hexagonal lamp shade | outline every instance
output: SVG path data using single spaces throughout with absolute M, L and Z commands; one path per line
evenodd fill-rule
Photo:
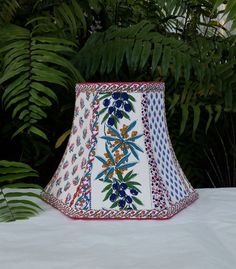
M 180 167 L 173 150 L 168 132 L 165 113 L 164 84 L 155 82 L 137 82 L 117 83 L 81 83 L 76 85 L 76 101 L 73 124 L 67 148 L 56 172 L 42 194 L 43 199 L 68 216 L 75 219 L 168 219 L 197 199 L 198 195 L 189 183 Z

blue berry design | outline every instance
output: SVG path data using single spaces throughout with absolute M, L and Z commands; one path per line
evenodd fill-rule
M 126 112 L 130 112 L 132 109 L 131 105 L 128 103 L 127 102 L 124 106 L 124 108 Z
M 132 195 L 137 196 L 138 195 L 138 191 L 134 189 L 131 189 L 130 192 Z
M 125 197 L 126 194 L 125 191 L 121 190 L 119 193 L 120 198 L 121 197 Z
M 107 184 L 110 184 L 106 186 L 103 191 L 108 191 L 108 193 L 106 196 L 104 201 L 109 199 L 112 204 L 111 203 L 111 208 L 123 210 L 137 210 L 137 205 L 143 205 L 142 201 L 137 197 L 140 191 L 135 185 L 137 184 L 139 185 L 141 184 L 129 180 L 134 177 L 134 174 L 130 173 L 126 174 L 125 176 L 119 173 L 119 177 L 117 178 L 113 178 L 113 182 Z M 124 181 L 124 180 L 128 180 L 129 181 Z M 126 176 L 129 175 L 128 177 Z
M 125 200 L 119 200 L 118 206 L 119 204 L 120 209 L 123 209 L 124 208 L 126 203 Z
M 113 184 L 112 187 L 114 190 L 119 190 L 119 182 L 118 184 L 117 182 Z
M 116 198 L 117 200 L 117 195 L 114 193 L 112 193 L 110 197 L 110 201 L 113 202 L 115 202 Z
M 123 93 L 121 93 L 121 98 L 126 101 L 130 98 L 129 97 L 127 93 L 125 92 Z
M 116 107 L 120 108 L 123 104 L 122 100 L 117 100 L 115 104 L 116 106 Z
M 123 112 L 121 110 L 117 110 L 115 115 L 120 119 L 124 118 L 123 117 Z
M 136 100 L 132 97 L 126 92 L 115 92 L 111 93 L 105 93 L 104 97 L 102 96 L 101 98 L 106 98 L 103 100 L 103 104 L 104 108 L 101 112 L 101 114 L 106 113 L 104 112 L 108 113 L 103 117 L 103 121 L 107 121 L 108 125 L 113 126 L 113 125 L 117 126 L 117 124 L 121 118 L 122 119 L 125 115 L 126 118 L 130 118 L 129 117 L 128 113 L 132 111 L 133 107 L 131 102 L 135 101 Z M 108 115 L 112 116 L 113 118 L 112 120 Z
M 126 202 L 129 204 L 131 204 L 133 201 L 131 197 L 129 196 L 126 197 Z
M 113 126 L 115 123 L 115 121 L 113 117 L 109 117 L 108 121 L 108 125 Z
M 123 176 L 119 176 L 122 177 L 116 180 L 111 184 L 110 185 L 111 190 L 110 188 L 111 195 L 110 193 L 109 199 L 112 203 L 112 208 L 116 208 L 117 207 L 122 210 L 125 209 L 125 210 L 130 209 L 130 210 L 135 209 L 137 209 L 136 204 L 142 205 L 142 203 L 137 197 L 139 193 L 139 191 L 136 187 L 135 189 L 132 181 L 124 182 L 124 181 L 119 182 L 119 180 L 123 180 L 121 178 L 125 179 L 124 178 Z M 132 177 L 132 174 L 129 175 Z
M 127 188 L 127 184 L 125 183 L 121 183 L 120 186 L 121 191 L 122 190 L 126 190 Z
M 112 106 L 111 105 L 108 109 L 108 113 L 111 114 L 115 112 L 116 110 L 116 108 Z
M 119 93 L 121 92 L 114 92 L 113 94 L 112 92 L 112 97 L 114 100 L 118 100 L 119 99 L 121 94 Z
M 110 103 L 110 100 L 106 98 L 103 102 L 103 105 L 106 107 L 108 107 Z

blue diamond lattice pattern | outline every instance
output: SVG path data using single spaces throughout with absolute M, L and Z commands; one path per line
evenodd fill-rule
M 184 198 L 187 194 L 186 188 L 181 179 L 183 174 L 172 149 L 171 143 L 169 138 L 167 129 L 167 125 L 165 121 L 164 96 L 164 92 L 159 92 L 155 93 L 148 93 L 148 112 L 150 132 L 151 133 L 152 147 L 160 176 L 161 176 L 166 187 L 171 197 L 173 202 L 177 202 Z

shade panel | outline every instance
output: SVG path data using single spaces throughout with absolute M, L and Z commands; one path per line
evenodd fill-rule
M 81 83 L 76 85 L 76 100 L 73 124 L 69 141 L 66 150 L 58 168 L 42 195 L 43 199 L 70 217 L 77 219 L 168 219 L 197 199 L 198 195 L 187 180 L 177 160 L 169 137 L 165 114 L 164 83 L 152 82 L 133 82 L 115 83 Z

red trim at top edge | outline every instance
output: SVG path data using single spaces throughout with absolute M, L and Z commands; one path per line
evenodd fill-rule
M 140 82 L 78 82 L 76 83 L 77 85 L 86 84 L 110 84 L 108 85 L 113 84 L 162 84 L 165 82 L 158 82 L 152 81 L 154 82 L 147 82 L 144 81 Z

